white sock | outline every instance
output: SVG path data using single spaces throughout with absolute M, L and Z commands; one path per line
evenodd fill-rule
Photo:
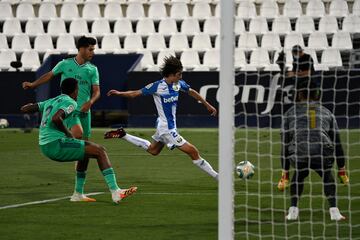
M 205 159 L 200 159 L 196 160 L 193 160 L 193 163 L 204 171 L 211 176 L 217 180 L 218 180 L 218 174 L 212 167 Z
M 145 150 L 147 150 L 149 147 L 151 143 L 148 140 L 144 139 L 131 135 L 127 133 L 124 137 L 121 138 L 135 145 L 144 149 Z

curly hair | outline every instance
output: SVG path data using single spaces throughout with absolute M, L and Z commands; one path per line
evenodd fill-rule
M 164 58 L 164 62 L 160 69 L 161 73 L 163 77 L 167 77 L 172 74 L 175 74 L 182 71 L 183 69 L 183 67 L 181 61 L 174 56 L 169 56 Z

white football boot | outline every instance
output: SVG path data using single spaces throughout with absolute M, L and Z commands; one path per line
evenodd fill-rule
M 87 197 L 85 194 L 77 193 L 79 192 L 74 192 L 70 199 L 71 202 L 96 202 L 96 199 Z
M 343 216 L 341 214 L 338 208 L 336 207 L 333 207 L 329 208 L 329 209 L 331 220 L 338 221 L 344 220 L 347 219 Z
M 287 220 L 297 220 L 299 215 L 299 208 L 297 207 L 291 206 L 288 211 L 288 215 L 286 217 Z
M 117 204 L 123 199 L 133 194 L 137 191 L 137 187 L 131 187 L 127 189 L 120 189 L 113 191 L 112 192 L 112 198 L 113 202 Z

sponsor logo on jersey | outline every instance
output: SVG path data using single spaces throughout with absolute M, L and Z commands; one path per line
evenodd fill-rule
M 180 85 L 178 82 L 177 84 L 173 84 L 172 88 L 173 88 L 174 91 L 179 91 L 180 89 Z
M 153 85 L 153 83 L 151 83 L 145 86 L 146 89 L 150 89 Z
M 163 97 L 163 102 L 166 103 L 171 103 L 179 101 L 178 100 L 178 96 L 170 96 L 172 97 L 164 98 Z
M 74 107 L 75 106 L 71 105 L 66 109 L 66 113 L 69 114 L 74 111 Z

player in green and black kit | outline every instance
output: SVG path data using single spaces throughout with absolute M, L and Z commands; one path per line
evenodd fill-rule
M 64 79 L 73 78 L 78 81 L 79 90 L 77 102 L 77 107 L 71 119 L 67 120 L 67 127 L 70 128 L 74 138 L 88 140 L 91 132 L 91 116 L 90 109 L 94 102 L 99 99 L 100 95 L 99 78 L 97 67 L 89 62 L 93 57 L 96 43 L 96 39 L 83 36 L 77 41 L 78 54 L 73 58 L 64 59 L 55 66 L 52 71 L 45 74 L 35 81 L 33 82 L 23 82 L 23 89 L 33 89 L 51 80 L 55 76 L 61 74 L 61 83 Z M 76 174 L 75 189 L 71 201 L 95 201 L 95 199 L 84 197 L 84 188 L 86 173 L 88 166 L 89 159 L 87 158 L 77 163 L 76 168 Z
M 27 104 L 20 109 L 23 113 L 42 112 L 42 118 L 39 131 L 39 142 L 40 148 L 43 154 L 52 160 L 60 162 L 77 161 L 81 162 L 90 157 L 97 159 L 98 165 L 103 175 L 111 193 L 113 202 L 117 203 L 126 197 L 136 192 L 137 188 L 133 187 L 122 190 L 118 187 L 116 180 L 114 171 L 111 165 L 110 161 L 104 148 L 97 144 L 87 141 L 73 138 L 73 134 L 68 129 L 65 122 L 71 119 L 76 112 L 77 105 L 76 101 L 78 94 L 78 81 L 72 78 L 62 80 L 61 89 L 62 94 L 54 98 L 49 99 L 43 102 Z M 86 195 L 81 197 L 85 199 Z

